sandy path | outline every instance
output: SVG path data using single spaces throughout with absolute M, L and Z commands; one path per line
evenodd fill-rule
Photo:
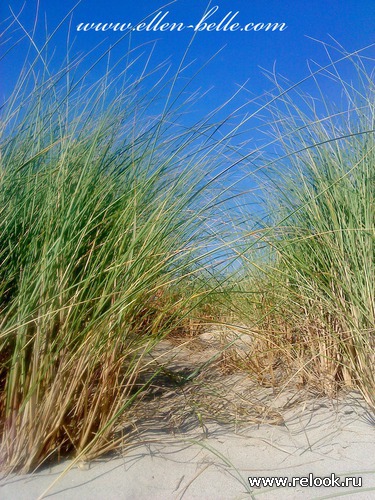
M 96 461 L 82 468 L 75 466 L 53 486 L 45 498 L 82 500 L 89 499 L 215 499 L 232 500 L 250 497 L 264 499 L 323 498 L 333 495 L 345 498 L 375 499 L 375 427 L 373 417 L 359 396 L 353 394 L 338 403 L 323 399 L 297 400 L 291 391 L 276 399 L 271 389 L 257 387 L 241 374 L 222 374 L 212 369 L 200 375 L 202 384 L 190 383 L 182 385 L 176 392 L 162 381 L 160 387 L 155 387 L 145 404 L 151 414 L 131 423 L 138 431 L 131 447 L 123 455 Z M 315 476 L 325 477 L 335 473 L 342 480 L 345 475 L 362 477 L 363 487 L 319 488 L 302 487 L 250 489 L 248 476 L 307 476 L 311 473 Z M 0 482 L 0 499 L 37 499 L 70 463 L 66 462 L 31 475 L 6 478 Z M 178 355 L 168 360 L 167 365 L 178 373 L 190 374 L 202 360 L 202 354 L 185 351 L 185 347 L 177 346 Z M 208 358 L 215 353 L 206 349 L 204 356 Z

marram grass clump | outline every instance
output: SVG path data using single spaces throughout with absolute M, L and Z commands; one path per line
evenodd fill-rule
M 2 108 L 0 187 L 0 350 L 0 452 L 2 471 L 31 471 L 51 457 L 72 454 L 88 460 L 114 448 L 116 426 L 121 415 L 142 389 L 138 384 L 139 375 L 146 365 L 146 355 L 158 340 L 176 327 L 205 291 L 204 283 L 193 288 L 190 284 L 200 267 L 206 266 L 210 239 L 205 222 L 208 212 L 215 206 L 215 194 L 210 199 L 205 193 L 206 174 L 220 165 L 212 132 L 204 136 L 198 126 L 187 131 L 179 128 L 169 105 L 175 78 L 142 94 L 142 83 L 147 71 L 132 83 L 122 74 L 106 74 L 92 86 L 86 86 L 84 77 L 72 86 L 69 68 L 52 77 L 44 66 L 40 78 L 33 70 L 22 73 L 16 88 Z M 164 110 L 156 116 L 151 110 L 154 105 L 160 109 L 160 97 L 167 88 Z
M 256 294 L 258 305 L 251 318 L 258 332 L 258 358 L 267 357 L 271 368 L 282 363 L 284 375 L 291 381 L 315 386 L 322 393 L 334 396 L 341 387 L 358 388 L 369 404 L 375 408 L 375 279 L 375 99 L 373 76 L 369 70 L 370 61 L 357 55 L 344 54 L 337 63 L 332 62 L 311 75 L 316 87 L 313 96 L 305 94 L 299 86 L 285 87 L 276 80 L 277 96 L 267 110 L 272 143 L 277 151 L 277 158 L 270 161 L 265 171 L 263 189 L 267 193 L 268 219 L 258 231 L 261 241 L 268 250 L 257 264 L 255 274 L 251 269 L 251 251 L 245 264 L 254 278 L 249 285 Z M 321 78 L 329 78 L 341 107 L 335 109 L 324 93 Z M 340 76 L 341 64 L 346 69 L 350 66 L 353 79 L 348 83 Z

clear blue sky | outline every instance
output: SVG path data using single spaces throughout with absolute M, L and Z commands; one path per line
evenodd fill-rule
M 100 43 L 100 48 L 91 55 L 92 60 L 109 47 L 115 45 L 111 55 L 112 65 L 128 52 L 129 37 L 118 31 L 77 31 L 77 26 L 82 23 L 130 23 L 134 25 L 144 20 L 148 24 L 160 10 L 165 17 L 163 22 L 182 23 L 186 26 L 196 26 L 201 19 L 206 9 L 219 8 L 206 22 L 219 24 L 222 19 L 240 24 L 235 31 L 225 30 L 201 31 L 196 34 L 186 61 L 196 61 L 186 74 L 188 79 L 218 51 L 222 50 L 189 86 L 191 91 L 198 89 L 202 92 L 211 89 L 193 113 L 193 121 L 197 120 L 229 98 L 241 84 L 247 80 L 245 96 L 258 96 L 271 87 L 260 69 L 271 70 L 276 64 L 276 71 L 294 83 L 309 75 L 307 61 L 314 61 L 324 66 L 328 61 L 323 45 L 311 39 L 315 39 L 334 45 L 331 36 L 348 52 L 358 50 L 375 42 L 375 0 L 214 0 L 209 4 L 207 0 L 178 0 L 167 5 L 158 0 L 82 0 L 54 36 L 49 45 L 49 58 L 53 52 L 52 67 L 57 68 L 64 64 L 67 44 L 67 34 L 70 26 L 70 58 L 87 54 Z M 176 70 L 194 33 L 193 27 L 180 31 L 134 31 L 131 36 L 131 47 L 145 45 L 141 50 L 146 51 L 157 41 L 152 58 L 151 67 L 162 61 L 168 59 Z M 39 0 L 39 17 L 35 40 L 41 46 L 45 37 L 45 32 L 51 33 L 78 2 L 72 0 Z M 20 42 L 0 64 L 0 101 L 9 94 L 27 52 L 28 44 Z M 34 23 L 37 0 L 2 0 L 0 4 L 2 27 L 8 25 L 11 18 L 10 7 L 16 15 L 21 12 L 20 21 L 30 33 Z M 282 31 L 259 31 L 240 29 L 250 23 L 284 23 L 288 27 Z M 12 29 L 3 36 L 0 51 L 7 50 L 23 33 L 14 22 Z M 89 81 L 94 81 L 104 74 L 107 65 L 104 60 L 90 75 Z M 327 79 L 327 93 L 339 102 L 340 98 L 330 86 Z M 375 48 L 366 50 L 369 64 L 373 64 L 370 58 L 375 58 Z M 339 58 L 340 54 L 332 48 L 332 56 Z M 143 66 L 137 66 L 133 66 L 136 73 Z M 242 104 L 240 98 L 233 106 Z M 344 77 L 352 78 L 350 73 Z M 249 134 L 258 134 L 252 130 Z
M 307 74 L 306 61 L 313 59 L 323 64 L 327 62 L 322 46 L 307 37 L 331 43 L 330 34 L 348 51 L 355 50 L 375 42 L 375 0 L 286 0 L 282 1 L 268 0 L 213 0 L 209 8 L 218 6 L 216 13 L 208 21 L 219 23 L 228 13 L 232 13 L 227 20 L 238 11 L 234 21 L 242 26 L 248 23 L 285 22 L 288 28 L 282 32 L 246 31 L 201 31 L 195 38 L 190 53 L 189 60 L 197 59 L 196 67 L 203 64 L 218 50 L 223 47 L 222 51 L 199 76 L 196 85 L 204 89 L 214 87 L 206 101 L 208 107 L 221 101 L 236 89 L 236 85 L 248 80 L 248 89 L 258 95 L 267 85 L 259 67 L 271 70 L 275 62 L 277 71 L 295 82 Z M 103 48 L 118 41 L 122 33 L 113 31 L 99 32 L 75 32 L 78 23 L 137 23 L 155 11 L 169 12 L 163 22 L 182 22 L 186 25 L 197 25 L 208 5 L 207 0 L 178 0 L 168 5 L 156 0 L 82 0 L 73 12 L 71 40 L 75 39 L 71 55 L 86 53 L 101 41 Z M 169 57 L 176 66 L 193 33 L 191 28 L 184 31 L 135 32 L 132 36 L 132 46 L 158 39 L 153 58 L 154 64 Z M 45 16 L 50 33 L 74 5 L 76 1 L 40 0 L 38 38 L 43 39 Z M 0 10 L 2 21 L 10 15 L 9 5 L 16 14 L 25 5 L 20 18 L 28 29 L 32 28 L 37 0 L 2 0 Z M 18 65 L 22 59 L 27 46 L 22 44 L 14 52 L 14 64 L 9 64 L 9 58 L 1 65 L 2 95 L 14 80 Z M 55 36 L 53 44 L 56 48 L 54 59 L 57 65 L 64 59 L 68 20 Z M 128 36 L 115 49 L 112 57 L 117 58 L 126 53 L 128 45 Z M 14 31 L 11 35 L 16 40 L 18 34 Z

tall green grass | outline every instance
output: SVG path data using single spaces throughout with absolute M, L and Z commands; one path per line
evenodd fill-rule
M 259 380 L 277 383 L 277 369 L 292 379 L 314 384 L 331 396 L 343 385 L 359 388 L 369 403 L 374 406 L 374 294 L 375 240 L 374 125 L 374 84 L 360 56 L 351 58 L 357 73 L 357 84 L 347 83 L 340 75 L 338 62 L 314 72 L 308 80 L 315 81 L 320 105 L 296 86 L 286 87 L 275 80 L 276 94 L 267 96 L 267 102 L 228 129 L 229 119 L 212 125 L 214 114 L 187 128 L 180 124 L 181 116 L 193 102 L 179 76 L 186 62 L 184 58 L 177 73 L 168 78 L 164 67 L 151 68 L 148 55 L 142 68 L 139 54 L 130 52 L 120 72 L 118 63 L 90 84 L 91 75 L 78 60 L 58 71 L 50 71 L 42 50 L 25 66 L 13 92 L 2 106 L 0 133 L 0 453 L 2 470 L 30 472 L 50 458 L 73 453 L 86 461 L 116 447 L 121 416 L 147 385 L 140 376 L 148 367 L 148 353 L 159 340 L 192 318 L 196 307 L 219 313 L 232 306 L 231 323 L 241 322 L 241 332 L 248 330 L 253 340 L 252 349 L 241 365 L 259 375 Z M 268 211 L 268 218 L 250 227 L 246 227 L 256 216 L 246 213 L 245 201 L 232 220 L 227 210 L 235 208 L 242 174 L 228 178 L 230 170 L 242 163 L 250 168 L 266 198 L 258 208 L 258 213 Z M 246 153 L 247 145 L 236 148 L 231 141 L 246 123 L 257 116 L 266 116 L 271 139 L 265 150 L 275 147 L 276 159 L 267 160 L 258 148 Z M 334 112 L 320 85 L 320 75 L 336 82 L 347 107 Z M 139 76 L 130 75 L 137 68 Z
M 203 278 L 194 284 L 194 277 L 208 265 L 209 255 L 215 255 L 214 236 L 207 221 L 222 195 L 209 190 L 220 176 L 221 152 L 226 147 L 224 142 L 215 140 L 214 127 L 205 120 L 187 129 L 179 125 L 179 111 L 191 105 L 191 97 L 175 90 L 178 74 L 167 77 L 162 67 L 150 69 L 149 55 L 136 78 L 129 76 L 131 66 L 139 67 L 139 55 L 128 55 L 123 71 L 109 69 L 91 85 L 91 72 L 80 69 L 82 61 L 51 73 L 42 51 L 23 68 L 14 90 L 2 107 L 0 146 L 1 155 L 0 178 L 0 390 L 1 468 L 6 471 L 31 471 L 50 457 L 74 453 L 87 461 L 115 447 L 120 416 L 144 387 L 139 385 L 139 375 L 147 366 L 147 354 L 156 342 L 183 322 L 185 317 L 206 294 L 208 287 Z
M 258 291 L 257 305 L 253 306 L 253 318 L 258 318 L 257 330 L 260 337 L 254 357 L 266 357 L 268 362 L 251 363 L 255 369 L 268 371 L 281 362 L 285 375 L 304 384 L 312 383 L 326 394 L 334 395 L 340 387 L 346 386 L 358 388 L 370 404 L 375 407 L 374 337 L 375 333 L 375 128 L 375 89 L 371 71 L 372 61 L 364 56 L 340 54 L 341 63 L 331 58 L 326 68 L 319 68 L 309 77 L 315 86 L 308 96 L 300 85 L 290 87 L 279 79 L 274 79 L 277 93 L 267 109 L 267 125 L 277 157 L 264 164 L 263 189 L 267 193 L 268 221 L 259 225 L 258 237 L 268 250 L 257 264 L 257 274 L 251 271 L 251 264 L 244 264 L 254 277 L 251 286 Z M 346 81 L 340 74 L 349 69 L 352 80 Z M 331 93 L 330 99 L 324 93 L 328 82 Z M 338 104 L 336 108 L 332 97 L 334 90 Z M 248 263 L 253 261 L 248 254 Z

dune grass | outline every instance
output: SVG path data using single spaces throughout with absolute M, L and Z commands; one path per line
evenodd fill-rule
M 178 79 L 186 60 L 170 78 L 164 66 L 151 68 L 149 55 L 140 67 L 141 55 L 130 50 L 121 72 L 118 62 L 90 85 L 91 73 L 80 70 L 81 61 L 69 62 L 59 71 L 50 71 L 42 51 L 23 69 L 14 91 L 1 108 L 0 147 L 0 454 L 2 471 L 30 472 L 51 458 L 73 455 L 87 461 L 115 448 L 123 438 L 118 428 L 120 418 L 157 373 L 144 380 L 142 373 L 149 373 L 149 352 L 161 338 L 188 327 L 198 317 L 197 311 L 223 323 L 231 310 L 231 328 L 251 335 L 250 349 L 240 366 L 255 373 L 261 383 L 276 385 L 291 380 L 316 386 L 324 394 L 334 395 L 341 386 L 357 387 L 374 408 L 374 349 L 375 318 L 374 303 L 375 249 L 374 116 L 374 84 L 360 57 L 351 58 L 358 75 L 357 84 L 346 84 L 334 62 L 312 74 L 320 104 L 304 94 L 298 85 L 286 88 L 275 78 L 275 95 L 268 94 L 266 104 L 225 130 L 230 120 L 212 124 L 214 114 L 187 128 L 181 116 L 194 102 Z M 231 141 L 251 117 L 266 116 L 266 130 L 272 134 L 265 153 L 275 148 L 276 156 L 268 160 L 256 149 L 246 154 L 246 144 L 236 148 Z M 252 183 L 257 178 L 263 198 L 256 214 L 247 212 L 254 200 L 236 191 L 242 183 L 227 176 L 239 164 L 257 166 L 250 174 Z M 324 75 L 337 83 L 346 104 L 346 110 L 333 111 L 317 79 Z M 268 218 L 253 226 L 247 224 L 268 211 Z M 141 76 L 131 76 L 130 68 L 137 68 Z M 246 200 L 238 208 L 236 199 Z
M 370 405 L 375 408 L 374 338 L 375 332 L 375 198 L 374 85 L 370 67 L 372 61 L 357 55 L 340 54 L 341 66 L 332 59 L 327 67 L 312 73 L 310 79 L 316 84 L 312 95 L 304 94 L 302 86 L 292 87 L 275 78 L 276 98 L 267 109 L 267 126 L 277 157 L 265 163 L 262 188 L 267 195 L 264 203 L 268 208 L 268 219 L 258 224 L 258 239 L 263 245 L 262 257 L 255 264 L 252 251 L 243 255 L 247 272 L 245 291 L 255 293 L 256 300 L 248 299 L 247 318 L 253 321 L 256 342 L 248 363 L 249 367 L 269 377 L 277 367 L 283 372 L 283 378 L 303 384 L 310 384 L 333 397 L 342 386 L 359 389 Z M 324 92 L 324 79 L 329 80 L 339 103 L 338 110 Z M 349 61 L 353 80 L 347 82 L 341 75 L 341 69 L 346 69 Z
M 14 91 L 2 107 L 1 129 L 0 212 L 0 325 L 0 395 L 1 466 L 4 471 L 30 472 L 48 459 L 73 453 L 88 460 L 112 449 L 116 444 L 116 426 L 121 415 L 148 383 L 138 384 L 140 373 L 147 368 L 147 354 L 156 342 L 176 328 L 188 324 L 187 315 L 208 294 L 205 279 L 194 280 L 215 252 L 207 220 L 222 196 L 215 188 L 222 160 L 220 153 L 226 144 L 215 139 L 215 126 L 203 121 L 187 129 L 179 125 L 179 109 L 185 110 L 192 102 L 191 96 L 174 90 L 180 72 L 169 77 L 162 66 L 150 69 L 148 55 L 138 77 L 128 76 L 130 66 L 139 64 L 139 54 L 128 54 L 123 71 L 108 69 L 102 77 L 90 85 L 91 72 L 80 69 L 81 61 L 56 72 L 51 71 L 41 52 L 21 73 Z

